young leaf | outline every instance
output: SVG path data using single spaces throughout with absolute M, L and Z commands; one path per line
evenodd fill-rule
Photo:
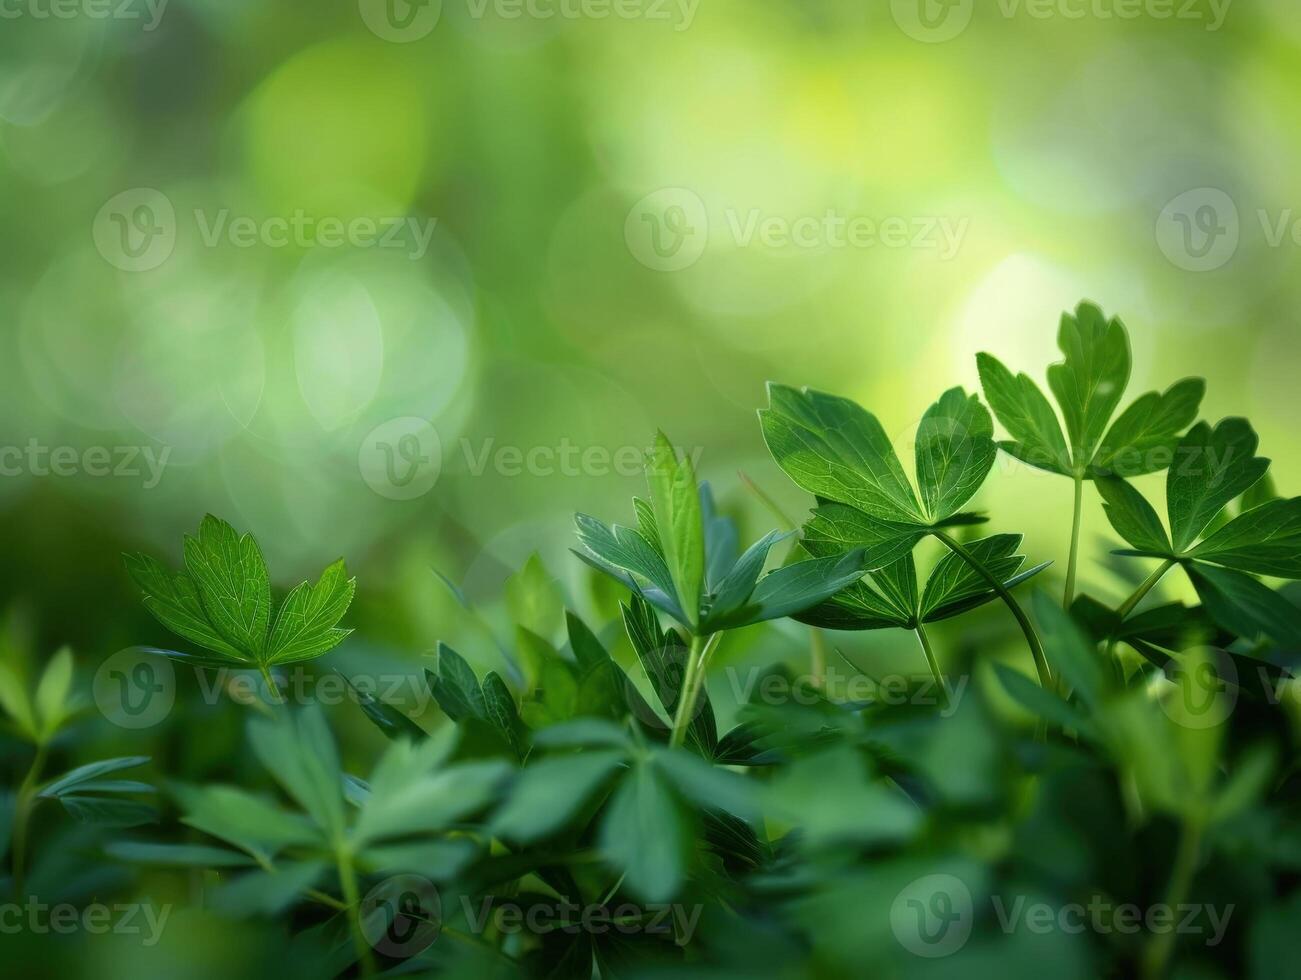
M 9 663 L 0 662 L 0 704 L 24 737 L 33 742 L 39 742 L 41 736 L 36 717 L 27 689 L 20 676 Z
M 425 671 L 433 696 L 442 709 L 452 721 L 458 722 L 468 717 L 487 721 L 486 702 L 478 679 L 469 665 L 454 649 L 440 642 L 438 646 L 438 674 Z
M 1081 302 L 1074 315 L 1062 314 L 1057 343 L 1065 356 L 1064 362 L 1052 365 L 1047 370 L 1049 385 L 1062 411 L 1070 444 L 1074 471 L 1083 473 L 1091 462 L 1108 423 L 1122 397 L 1130 376 L 1131 362 L 1127 335 L 1118 317 L 1107 322 L 1098 306 Z
M 271 597 L 268 571 L 259 547 L 250 534 L 239 535 L 231 525 L 209 514 L 202 520 L 197 537 L 186 536 L 184 546 L 185 570 L 195 584 L 208 620 L 223 638 L 253 659 L 260 659 L 266 642 L 271 610 Z
M 977 355 L 978 370 L 985 396 L 994 413 L 1014 440 L 998 443 L 1005 451 L 1030 465 L 1066 475 L 1070 473 L 1070 456 L 1059 423 L 1050 403 L 1032 379 L 1024 373 L 1015 376 L 1000 362 L 990 354 L 981 353 Z
M 932 523 L 956 513 L 974 494 L 984 482 L 997 455 L 991 417 L 976 395 L 967 396 L 961 387 L 947 390 L 925 413 L 915 437 L 917 479 L 925 512 Z
M 69 713 L 68 701 L 73 677 L 73 661 L 70 648 L 62 647 L 49 661 L 38 684 L 34 698 L 34 704 L 43 738 L 47 740 L 55 734 Z
M 1195 558 L 1244 571 L 1292 579 L 1301 578 L 1301 497 L 1288 499 L 1275 499 L 1242 513 L 1196 546 L 1190 553 Z
M 143 604 L 155 618 L 174 633 L 224 657 L 239 662 L 251 663 L 254 659 L 243 650 L 228 642 L 209 621 L 195 584 L 184 572 L 171 573 L 160 562 L 145 554 L 128 554 L 124 558 L 128 572 L 143 594 Z
M 1093 478 L 1104 475 L 1120 477 L 1131 477 L 1164 469 L 1173 460 L 1180 433 L 1195 421 L 1205 390 L 1205 381 L 1199 377 L 1179 380 L 1163 393 L 1149 392 L 1136 399 L 1112 424 L 1090 466 L 1087 475 Z
M 927 620 L 941 608 L 980 595 L 995 597 L 986 580 L 958 555 L 948 552 L 938 561 L 928 577 L 919 608 L 922 619 Z M 1022 539 L 1021 534 L 999 534 L 967 543 L 967 551 L 993 575 L 1001 581 L 1012 578 L 1024 561 L 1024 556 L 1014 554 Z
M 1160 557 L 1173 556 L 1173 551 L 1165 529 L 1155 511 L 1143 496 L 1127 482 L 1117 477 L 1100 477 L 1095 480 L 1095 484 L 1104 502 L 1104 512 L 1118 534 L 1142 554 Z
M 284 664 L 313 659 L 332 649 L 353 631 L 335 627 L 351 604 L 355 591 L 355 578 L 348 578 L 344 560 L 340 559 L 324 570 L 315 586 L 304 582 L 292 589 L 279 607 L 263 660 L 269 664 Z
M 647 462 L 647 476 L 660 546 L 673 584 L 678 603 L 686 618 L 685 623 L 694 630 L 699 620 L 701 594 L 704 582 L 705 548 L 699 491 L 689 456 L 679 460 L 677 452 L 661 431 Z
M 1167 506 L 1173 546 L 1180 553 L 1186 550 L 1223 507 L 1258 481 L 1268 468 L 1270 460 L 1253 456 L 1259 440 L 1246 419 L 1226 417 L 1213 430 L 1205 421 L 1194 426 L 1179 443 L 1167 480 Z
M 921 507 L 886 434 L 876 417 L 850 400 L 807 389 L 799 391 L 790 387 L 769 383 L 770 408 L 759 412 L 765 441 L 775 461 L 799 487 L 820 498 L 846 504 L 882 521 L 906 524 L 926 524 Z

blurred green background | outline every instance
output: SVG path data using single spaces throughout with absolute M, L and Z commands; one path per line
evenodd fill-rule
M 340 666 L 379 657 L 414 665 L 440 638 L 460 640 L 473 660 L 497 656 L 429 569 L 436 568 L 486 608 L 534 550 L 586 617 L 602 621 L 613 609 L 568 552 L 574 510 L 630 521 L 629 497 L 643 486 L 635 460 L 658 426 L 691 452 L 748 539 L 775 521 L 737 476 L 742 470 L 797 518 L 808 504 L 767 459 L 754 414 L 770 378 L 856 397 L 906 445 L 922 409 L 950 384 L 976 385 L 975 352 L 986 349 L 1037 378 L 1054 358 L 1058 315 L 1088 297 L 1128 323 L 1136 362 L 1129 398 L 1193 373 L 1209 378 L 1204 416 L 1248 415 L 1285 494 L 1301 476 L 1295 385 L 1301 366 L 1299 299 L 1301 21 L 1291 0 L 1183 3 L 786 0 L 578 0 L 307 3 L 189 0 L 74 3 L 54 17 L 48 0 L 4 0 L 0 29 L 0 308 L 5 312 L 0 361 L 0 597 L 39 658 L 69 641 L 85 672 L 128 643 L 174 643 L 141 613 L 118 556 L 126 548 L 178 559 L 180 538 L 209 510 L 259 537 L 279 586 L 290 586 L 342 554 L 359 579 L 355 637 L 328 660 Z M 1069 536 L 1070 483 L 1001 464 L 975 503 L 997 515 L 992 529 L 1023 532 L 1030 561 L 1064 557 Z M 103 728 L 114 744 L 218 772 L 239 735 L 234 725 L 205 746 Z M 1104 561 L 1102 509 L 1088 497 L 1082 585 L 1108 599 L 1124 590 Z M 848 636 L 841 647 L 861 660 L 917 666 L 909 637 Z M 980 622 L 1004 636 L 1002 611 L 992 606 L 943 642 L 977 642 Z M 790 628 L 757 636 L 767 652 L 801 654 L 807 640 Z

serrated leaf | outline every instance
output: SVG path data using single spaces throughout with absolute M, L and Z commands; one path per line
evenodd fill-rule
M 583 514 L 577 514 L 575 519 L 581 550 L 574 552 L 584 561 L 621 582 L 635 594 L 641 595 L 681 621 L 686 622 L 685 614 L 678 602 L 671 575 L 662 555 L 639 531 L 615 525 L 608 527 L 595 519 Z
M 886 434 L 876 417 L 850 400 L 807 389 L 801 391 L 785 386 L 769 383 L 770 408 L 759 412 L 765 441 L 775 461 L 799 487 L 821 498 L 847 505 L 883 521 L 907 524 L 926 524 L 921 507 Z
M 144 606 L 161 623 L 174 633 L 224 657 L 239 662 L 252 663 L 251 656 L 225 639 L 208 620 L 197 587 L 187 574 L 180 572 L 172 573 L 152 557 L 142 554 L 131 554 L 123 556 L 128 572 L 142 592 Z
M 1301 578 L 1301 497 L 1284 500 L 1275 499 L 1242 513 L 1196 546 L 1190 553 L 1193 557 L 1243 571 L 1292 579 Z
M 355 592 L 356 580 L 348 577 L 344 559 L 339 559 L 324 570 L 314 586 L 304 581 L 291 590 L 279 607 L 266 647 L 264 661 L 270 664 L 282 664 L 298 662 L 318 657 L 332 649 L 353 631 L 336 627 L 351 604 Z
M 679 459 L 677 452 L 661 431 L 647 461 L 646 472 L 661 550 L 671 578 L 678 603 L 685 616 L 685 624 L 694 631 L 699 621 L 701 595 L 703 590 L 705 561 L 704 534 L 699 492 L 690 458 Z
M 210 514 L 204 517 L 197 536 L 186 536 L 184 544 L 185 571 L 196 587 L 207 619 L 224 640 L 241 651 L 248 659 L 260 660 L 265 647 L 271 612 L 271 596 L 268 570 L 259 547 L 251 534 L 239 535 L 231 525 Z
M 943 606 L 992 591 L 986 580 L 965 559 L 949 551 L 938 561 L 928 577 L 920 605 L 920 612 L 923 619 Z M 1024 562 L 1024 557 L 1014 554 L 1022 539 L 1020 534 L 999 534 L 969 542 L 966 547 L 973 557 L 1001 582 L 1013 576 Z
M 1065 357 L 1063 362 L 1049 366 L 1047 373 L 1049 385 L 1061 409 L 1071 450 L 1073 472 L 1084 473 L 1094 457 L 1097 448 L 1128 383 L 1131 365 L 1128 337 L 1118 317 L 1107 321 L 1098 307 L 1086 302 L 1079 305 L 1074 315 L 1063 314 L 1058 334 L 1058 345 Z
M 991 417 L 976 395 L 968 396 L 961 387 L 948 389 L 925 413 L 915 436 L 917 481 L 924 510 L 932 524 L 955 513 L 975 494 L 986 478 L 997 455 Z
M 1183 431 L 1195 421 L 1205 392 L 1205 380 L 1198 378 L 1187 378 L 1172 384 L 1164 393 L 1148 392 L 1138 398 L 1115 420 L 1094 457 L 1086 475 L 1092 478 L 1099 476 L 1132 477 L 1164 469 L 1173 461 L 1175 448 Z
M 1047 398 L 1030 377 L 1023 373 L 1014 376 L 1000 361 L 985 352 L 977 355 L 978 369 L 985 397 L 995 415 L 1015 441 L 999 443 L 1001 448 L 1030 465 L 1062 474 L 1070 473 L 1070 455 L 1057 418 Z
M 1270 460 L 1253 456 L 1259 440 L 1249 423 L 1242 418 L 1226 418 L 1212 429 L 1205 421 L 1195 425 L 1179 443 L 1167 479 L 1167 505 L 1173 547 L 1179 552 L 1185 551 L 1225 505 L 1248 489 L 1262 477 L 1268 468 Z
M 865 551 L 864 564 L 869 569 L 884 567 L 908 554 L 928 531 L 925 525 L 914 523 L 899 523 L 882 521 L 853 507 L 833 502 L 824 502 L 816 508 L 811 519 L 804 525 L 801 544 L 814 557 L 828 557 L 845 553 L 860 548 Z
M 1145 554 L 1161 556 L 1172 556 L 1174 552 L 1165 529 L 1151 504 L 1131 485 L 1118 477 L 1100 477 L 1095 480 L 1095 485 L 1104 502 L 1104 511 L 1111 525 L 1123 539 Z

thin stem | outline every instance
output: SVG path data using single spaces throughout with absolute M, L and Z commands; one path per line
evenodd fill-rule
M 267 686 L 267 697 L 269 702 L 273 704 L 283 704 L 285 701 L 276 683 L 273 675 L 269 666 L 265 664 L 259 664 L 259 668 L 262 676 Z
M 670 747 L 678 747 L 683 744 L 689 724 L 694 715 L 695 707 L 703 682 L 707 662 L 722 636 L 722 631 L 711 634 L 708 638 L 692 635 L 682 692 L 679 697 L 670 740 Z
M 14 897 L 20 900 L 25 899 L 25 873 L 28 830 L 31 814 L 37 802 L 36 790 L 47 755 L 47 746 L 38 744 L 34 759 L 18 791 L 12 828 L 11 841 Z
M 1022 630 L 1033 657 L 1041 685 L 1046 688 L 1052 688 L 1052 678 L 1041 643 L 1028 617 L 1001 580 L 992 574 L 962 545 L 943 531 L 938 529 L 932 529 L 931 533 L 965 561 L 994 589 L 1015 617 Z
M 346 844 L 341 844 L 336 849 L 336 860 L 344 902 L 346 906 L 355 949 L 360 963 L 362 975 L 367 977 L 375 975 L 376 969 L 373 950 L 362 931 L 360 901 L 356 875 L 351 853 Z
M 919 641 L 933 677 L 940 692 L 942 707 L 948 708 L 948 696 L 943 677 L 936 657 L 929 641 L 928 635 L 922 623 L 918 621 L 914 631 Z
M 1199 816 L 1185 818 L 1165 899 L 1165 908 L 1178 910 L 1186 901 L 1196 870 L 1201 844 L 1202 822 Z M 1145 980 L 1158 980 L 1165 975 L 1175 942 L 1177 930 L 1157 931 L 1151 938 L 1144 953 L 1142 974 Z
M 821 690 L 825 685 L 826 661 L 826 641 L 821 630 L 813 626 L 810 631 L 810 640 L 811 680 L 813 685 Z
M 1123 622 L 1133 611 L 1141 601 L 1155 586 L 1160 580 L 1177 562 L 1173 559 L 1167 559 L 1155 570 L 1117 610 L 1117 622 Z
M 1074 496 L 1072 532 L 1067 565 L 1064 597 L 1063 604 L 1064 608 L 1069 609 L 1073 601 L 1075 588 L 1079 541 L 1081 529 L 1083 490 L 1083 476 L 1077 472 L 1074 477 Z

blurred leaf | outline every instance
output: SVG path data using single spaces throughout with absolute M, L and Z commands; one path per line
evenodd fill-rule
M 624 873 L 626 886 L 646 902 L 666 902 L 679 892 L 685 874 L 689 842 L 685 814 L 653 766 L 640 760 L 621 781 L 606 810 L 600 829 L 599 840 L 602 853 L 615 868 Z
M 491 825 L 495 834 L 519 843 L 529 843 L 559 831 L 572 818 L 595 791 L 623 762 L 626 753 L 618 749 L 597 749 L 570 755 L 552 755 L 533 763 L 521 771 L 506 800 L 493 817 Z
M 552 637 L 558 628 L 563 610 L 563 598 L 557 584 L 548 573 L 539 555 L 535 551 L 526 561 L 522 568 L 508 579 L 504 587 L 505 602 L 511 622 L 543 637 Z
M 249 737 L 255 754 L 264 767 L 283 788 L 312 818 L 330 839 L 340 839 L 344 825 L 341 769 L 334 739 L 321 709 L 314 705 L 294 711 L 281 710 L 271 718 L 255 718 L 249 722 Z

